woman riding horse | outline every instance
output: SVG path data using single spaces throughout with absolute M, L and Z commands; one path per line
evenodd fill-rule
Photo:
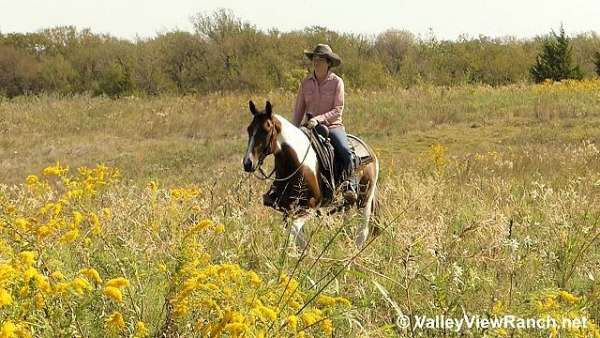
M 305 56 L 313 62 L 313 72 L 301 82 L 294 109 L 293 124 L 298 128 L 306 116 L 307 120 L 305 124 L 308 128 L 315 128 L 319 123 L 329 127 L 329 136 L 334 149 L 336 176 L 342 179 L 343 197 L 349 203 L 353 203 L 357 197 L 357 181 L 354 172 L 354 165 L 348 140 L 342 120 L 342 114 L 344 106 L 344 84 L 342 79 L 330 70 L 341 64 L 341 59 L 327 44 L 318 44 L 313 51 L 304 51 Z M 273 184 L 269 190 L 263 197 L 264 204 L 268 206 L 274 206 L 278 195 L 277 185 Z

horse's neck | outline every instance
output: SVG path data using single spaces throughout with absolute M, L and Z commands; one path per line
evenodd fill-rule
M 298 163 L 306 165 L 313 170 L 315 154 L 311 147 L 309 139 L 302 131 L 280 115 L 276 115 L 281 124 L 281 131 L 277 138 L 279 151 L 275 154 L 275 158 L 278 174 L 286 174 L 288 171 L 297 169 Z

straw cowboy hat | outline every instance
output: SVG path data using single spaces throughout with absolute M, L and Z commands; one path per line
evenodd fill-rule
M 325 44 L 318 44 L 313 51 L 305 50 L 304 53 L 308 58 L 312 60 L 315 55 L 318 56 L 324 57 L 330 60 L 332 68 L 341 64 L 341 59 L 338 55 L 334 53 L 329 45 Z

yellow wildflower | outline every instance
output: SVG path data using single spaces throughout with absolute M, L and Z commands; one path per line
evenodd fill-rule
M 17 337 L 16 333 L 17 329 L 17 327 L 11 320 L 3 322 L 2 326 L 0 330 L 0 338 L 15 338 Z
M 317 309 L 313 309 L 315 310 L 310 310 L 305 312 L 301 314 L 301 318 L 306 327 L 314 324 L 321 319 L 321 311 Z
M 117 302 L 121 302 L 123 301 L 123 297 L 122 292 L 118 288 L 110 286 L 108 286 L 104 288 L 103 293 L 109 297 Z
M 98 284 L 102 283 L 102 280 L 99 274 L 96 269 L 90 268 L 86 268 L 88 269 L 84 269 L 80 270 L 80 273 L 89 279 L 93 281 Z
M 225 232 L 225 228 L 224 224 L 221 223 L 217 225 L 214 230 L 215 233 L 218 234 Z
M 77 277 L 71 282 L 71 286 L 76 294 L 80 295 L 84 294 L 84 292 L 92 289 L 92 288 L 88 281 L 82 278 Z
M 149 331 L 145 323 L 141 321 L 136 322 L 136 326 L 134 336 L 135 338 L 139 338 L 148 337 L 149 335 Z
M 68 167 L 61 167 L 59 162 L 57 162 L 56 165 L 47 167 L 42 172 L 44 176 L 57 176 L 59 177 L 63 175 L 68 171 Z
M 108 317 L 106 321 L 106 325 L 109 329 L 117 331 L 122 331 L 125 327 L 125 323 L 123 317 L 121 313 L 117 311 L 115 311 Z
M 107 287 L 115 287 L 117 288 L 128 287 L 130 284 L 128 280 L 122 277 L 118 277 L 120 278 L 115 278 L 108 281 L 105 285 Z
M 101 231 L 101 225 L 100 220 L 97 214 L 93 212 L 92 211 L 89 215 L 89 219 L 91 226 L 91 232 L 96 235 L 100 233 Z
M 44 297 L 40 293 L 36 293 L 34 297 L 34 303 L 37 310 L 41 309 L 44 307 L 45 303 Z
M 65 278 L 65 277 L 62 272 L 58 271 L 55 271 L 50 275 L 53 279 L 58 280 L 64 280 Z
M 561 298 L 571 304 L 573 304 L 579 301 L 579 297 L 577 297 L 567 291 L 561 290 L 559 293 Z
M 60 239 L 61 242 L 65 243 L 69 243 L 75 241 L 79 236 L 79 230 L 77 229 L 73 229 L 64 234 Z
M 148 188 L 154 193 L 156 193 L 158 189 L 157 187 L 157 183 L 154 181 L 150 181 L 148 184 Z
M 73 214 L 73 222 L 74 226 L 79 226 L 83 220 L 84 219 L 83 215 L 79 212 L 78 211 L 74 211 Z
M 47 277 L 44 276 L 40 274 L 36 274 L 34 277 L 35 279 L 35 283 L 37 288 L 43 292 L 48 293 L 51 291 L 51 287 L 49 282 L 48 281 Z
M 41 238 L 45 238 L 46 237 L 52 233 L 52 228 L 46 225 L 41 225 L 36 231 L 37 236 Z
M 30 294 L 30 288 L 28 286 L 24 286 L 20 288 L 19 293 L 19 297 L 21 298 L 25 298 L 29 296 Z
M 316 302 L 318 306 L 319 305 L 327 307 L 332 306 L 336 304 L 336 299 L 333 297 L 332 297 L 325 295 L 319 295 Z
M 287 320 L 288 323 L 293 330 L 297 330 L 298 318 L 296 315 L 292 315 L 288 317 Z
M 112 217 L 112 213 L 111 209 L 107 208 L 103 208 L 102 211 L 102 216 L 106 219 L 111 219 Z
M 207 229 L 213 225 L 213 223 L 212 221 L 208 219 L 205 219 L 194 225 L 193 226 L 191 230 L 192 233 L 197 233 L 205 230 L 206 229 Z
M 262 282 L 261 278 L 260 277 L 256 272 L 252 271 L 251 270 L 248 274 L 250 281 L 250 282 L 256 286 L 259 286 Z
M 259 318 L 264 321 L 274 321 L 277 317 L 277 313 L 272 309 L 263 305 L 259 305 L 253 309 L 255 313 L 257 313 Z
M 11 277 L 15 272 L 14 268 L 11 266 L 7 264 L 0 264 L 0 285 L 2 285 L 4 281 Z
M 234 323 L 226 324 L 224 328 L 224 331 L 229 332 L 233 337 L 237 337 L 243 334 L 244 333 L 248 330 L 248 326 L 245 324 L 236 322 Z
M 12 298 L 11 294 L 6 290 L 4 288 L 0 288 L 0 307 L 8 305 L 11 305 L 13 301 Z
M 27 219 L 20 217 L 15 220 L 15 224 L 18 228 L 19 229 L 23 231 L 27 230 L 29 227 L 29 222 Z
M 333 325 L 331 320 L 330 319 L 326 319 L 322 321 L 321 322 L 321 329 L 322 329 L 324 334 L 327 336 L 331 337 L 333 333 Z
M 70 284 L 63 282 L 58 282 L 54 287 L 55 293 L 62 295 L 66 294 L 68 290 L 70 290 L 71 287 Z
M 23 272 L 23 279 L 25 283 L 27 283 L 33 278 L 39 274 L 39 273 L 36 268 L 30 267 L 28 269 Z
M 39 183 L 39 178 L 35 175 L 29 175 L 26 179 L 26 184 L 30 186 L 31 186 L 35 185 Z

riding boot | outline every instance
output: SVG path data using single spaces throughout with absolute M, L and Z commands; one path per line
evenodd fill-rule
M 348 178 L 342 183 L 343 193 L 343 197 L 345 201 L 349 203 L 355 203 L 358 197 L 357 190 L 357 180 L 355 175 L 354 174 L 350 174 Z

